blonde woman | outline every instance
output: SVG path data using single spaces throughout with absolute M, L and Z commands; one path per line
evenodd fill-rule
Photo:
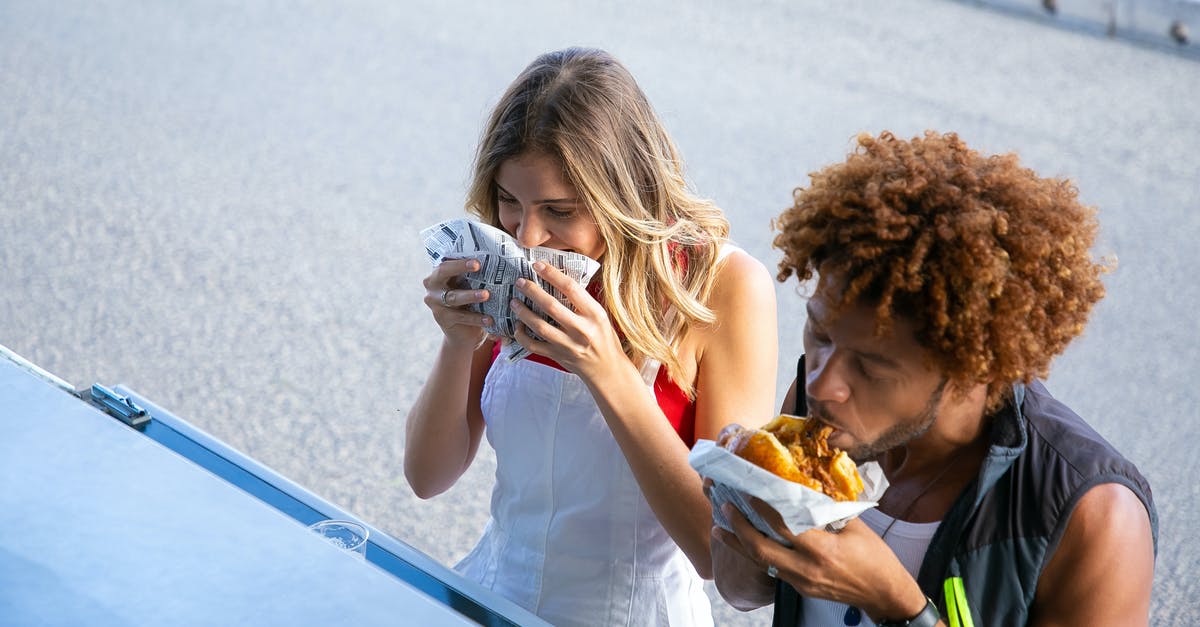
M 516 363 L 496 358 L 500 347 L 482 329 L 490 322 L 465 306 L 488 299 L 490 293 L 456 288 L 459 276 L 475 268 L 472 260 L 446 261 L 425 279 L 426 301 L 445 336 L 437 360 L 407 420 L 405 473 L 416 494 L 425 499 L 449 489 L 471 464 L 483 433 L 496 452 L 497 466 L 490 521 L 476 546 L 455 568 L 557 625 L 707 625 L 713 622 L 701 578 L 711 578 L 711 510 L 686 456 L 697 437 L 712 439 L 729 423 L 758 424 L 773 414 L 777 354 L 774 286 L 764 266 L 727 242 L 728 224 L 718 208 L 687 190 L 677 151 L 631 74 L 603 50 L 569 49 L 542 55 L 521 73 L 499 101 L 481 138 L 467 209 L 481 220 L 505 230 L 525 246 L 543 246 L 580 253 L 601 261 L 601 270 L 586 290 L 550 267 L 536 267 L 538 274 L 567 295 L 572 307 L 565 307 L 531 282 L 517 287 L 558 323 L 553 327 L 518 304 L 518 341 L 534 354 Z

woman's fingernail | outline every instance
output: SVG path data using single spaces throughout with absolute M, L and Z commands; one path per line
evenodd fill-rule
M 485 292 L 481 290 L 479 290 L 474 292 L 474 297 L 480 299 L 484 298 Z
M 491 326 L 493 323 L 492 319 L 489 317 L 484 317 L 481 322 L 485 326 Z
M 517 287 L 522 289 L 525 288 L 528 283 L 527 279 L 522 278 L 518 278 L 515 283 Z
M 546 263 L 539 261 L 533 264 L 534 271 L 542 272 L 546 267 Z
M 510 300 L 510 306 L 514 307 L 514 308 L 519 306 L 521 305 L 520 301 L 514 298 Z

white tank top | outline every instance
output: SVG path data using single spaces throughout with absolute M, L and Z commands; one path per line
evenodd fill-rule
M 883 539 L 911 575 L 916 578 L 931 540 L 941 522 L 913 523 L 895 519 L 881 512 L 875 507 L 861 513 L 860 519 L 879 535 L 888 530 Z M 863 613 L 859 612 L 860 622 L 846 621 L 848 608 L 847 604 L 802 597 L 804 626 L 826 626 L 859 625 L 863 627 L 874 627 L 875 623 Z

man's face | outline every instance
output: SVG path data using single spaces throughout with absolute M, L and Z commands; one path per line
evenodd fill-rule
M 829 439 L 830 445 L 845 450 L 856 461 L 864 461 L 922 435 L 933 425 L 942 406 L 946 378 L 927 364 L 927 351 L 916 342 L 914 323 L 902 318 L 894 318 L 891 335 L 875 337 L 876 318 L 873 306 L 858 304 L 848 307 L 835 317 L 835 307 L 842 286 L 822 275 L 815 294 L 808 302 L 808 320 L 804 329 L 805 369 L 805 389 L 810 415 L 836 429 Z

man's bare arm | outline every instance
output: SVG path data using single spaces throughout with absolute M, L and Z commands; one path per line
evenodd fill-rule
M 1071 515 L 1067 528 L 1055 552 L 1040 577 L 1029 624 L 1043 627 L 1064 625 L 1115 626 L 1147 625 L 1149 612 L 1154 566 L 1153 542 L 1148 512 L 1136 495 L 1124 485 L 1109 483 L 1093 487 L 1082 497 Z

